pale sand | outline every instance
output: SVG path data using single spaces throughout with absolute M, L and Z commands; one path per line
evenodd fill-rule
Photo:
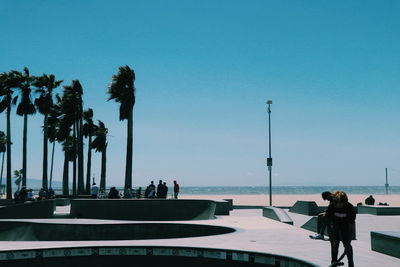
M 236 205 L 269 206 L 269 195 L 180 195 L 179 198 L 182 199 L 233 199 L 233 204 Z M 310 194 L 308 195 L 272 195 L 272 204 L 275 206 L 293 206 L 297 200 L 314 201 L 320 206 L 328 206 L 328 201 L 323 201 L 320 194 Z M 380 202 L 385 202 L 392 206 L 400 206 L 400 195 L 374 195 L 376 205 Z M 349 194 L 349 202 L 355 205 L 360 202 L 364 203 L 365 198 L 370 195 L 353 195 Z

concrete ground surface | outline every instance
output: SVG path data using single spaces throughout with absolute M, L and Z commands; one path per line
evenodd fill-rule
M 141 240 L 89 241 L 64 241 L 44 242 L 40 241 L 30 242 L 0 241 L 0 251 L 41 248 L 82 247 L 99 245 L 104 246 L 164 246 L 187 247 L 201 247 L 227 249 L 250 251 L 288 256 L 304 260 L 322 266 L 328 266 L 330 262 L 330 243 L 326 241 L 309 239 L 312 232 L 300 228 L 301 225 L 311 218 L 310 216 L 289 213 L 294 222 L 294 226 L 282 223 L 263 217 L 261 209 L 241 209 L 231 211 L 230 216 L 217 216 L 216 219 L 195 221 L 178 221 L 179 223 L 217 225 L 235 228 L 236 232 L 227 234 L 201 237 L 165 239 Z M 400 259 L 372 251 L 370 241 L 370 231 L 400 231 L 400 216 L 378 216 L 362 214 L 357 216 L 357 240 L 353 241 L 354 259 L 356 266 L 377 266 L 394 267 L 400 266 Z M 55 214 L 57 219 L 33 219 L 21 221 L 64 223 L 128 223 L 128 221 L 119 221 L 63 218 L 69 211 L 69 206 L 57 207 Z M 177 221 L 168 221 L 167 223 L 177 223 Z M 137 220 L 131 223 L 139 223 Z M 347 266 L 347 260 L 345 260 L 345 266 Z

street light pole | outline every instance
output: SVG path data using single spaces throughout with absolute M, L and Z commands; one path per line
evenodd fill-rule
M 272 206 L 272 165 L 271 146 L 271 109 L 270 105 L 272 104 L 272 100 L 268 100 L 267 102 L 268 106 L 268 114 L 269 132 L 269 156 L 267 159 L 267 164 L 269 172 L 269 205 Z

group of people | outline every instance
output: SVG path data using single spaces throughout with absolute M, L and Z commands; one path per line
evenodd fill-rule
M 35 194 L 33 190 L 34 189 L 28 189 L 24 186 L 16 191 L 15 191 L 14 195 L 14 199 L 16 203 L 23 203 L 27 201 L 43 200 L 48 199 L 52 199 L 55 197 L 55 193 L 53 189 L 51 188 L 50 187 L 48 191 L 43 188 L 39 191 L 37 197 Z
M 148 185 L 146 189 L 144 194 L 145 198 L 151 198 L 166 199 L 168 195 L 168 187 L 164 181 L 160 180 L 159 179 L 159 183 L 156 188 L 155 184 L 154 186 L 154 181 L 151 181 L 150 185 Z M 179 185 L 175 180 L 173 181 L 174 185 L 173 189 L 174 191 L 173 198 L 177 200 L 179 193 Z
M 109 192 L 107 195 L 104 190 L 100 189 L 94 181 L 91 188 L 91 192 L 92 198 L 107 198 L 111 199 L 126 198 L 130 199 L 131 198 L 135 198 L 139 199 L 142 198 L 142 187 L 139 187 L 135 190 L 133 190 L 129 187 L 126 188 L 123 193 L 119 192 L 115 187 L 111 187 Z M 165 182 L 159 179 L 159 185 L 155 186 L 153 180 L 147 188 L 144 193 L 144 198 L 151 198 L 166 199 L 168 195 L 168 187 Z M 173 186 L 174 193 L 173 198 L 177 200 L 179 193 L 179 184 L 174 179 L 174 188 Z
M 325 212 L 319 214 L 317 222 L 317 234 L 309 237 L 316 239 L 321 239 L 326 240 L 324 236 L 325 230 L 327 231 L 331 245 L 331 267 L 342 265 L 341 259 L 345 254 L 347 257 L 349 267 L 354 267 L 353 254 L 353 250 L 350 242 L 355 238 L 355 226 L 356 212 L 354 207 L 348 200 L 347 194 L 343 191 L 335 191 L 334 193 L 328 192 L 323 192 L 322 195 L 323 200 L 329 201 L 329 205 Z M 342 257 L 338 258 L 339 245 L 342 241 L 344 248 L 344 253 Z

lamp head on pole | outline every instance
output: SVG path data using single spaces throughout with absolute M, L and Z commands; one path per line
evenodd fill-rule
M 267 100 L 266 104 L 267 103 L 268 104 L 272 104 L 272 100 Z

